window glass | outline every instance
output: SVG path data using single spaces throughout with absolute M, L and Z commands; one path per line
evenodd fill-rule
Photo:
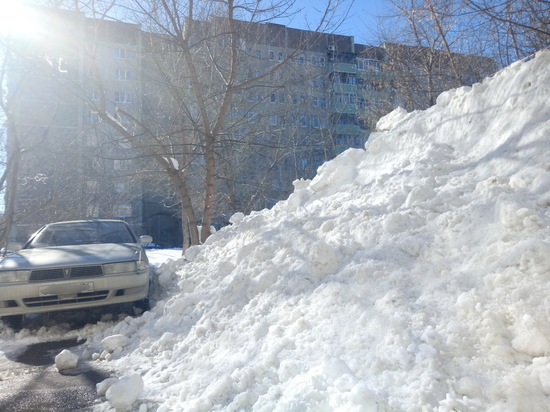
M 49 225 L 37 233 L 25 247 L 30 248 L 54 246 L 76 245 L 102 243 L 136 243 L 136 240 L 124 222 L 114 222 L 90 221 L 88 222 L 74 222 Z

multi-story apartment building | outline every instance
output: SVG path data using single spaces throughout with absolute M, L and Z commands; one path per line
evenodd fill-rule
M 17 193 L 18 229 L 16 234 L 19 241 L 42 223 L 53 220 L 96 217 L 114 217 L 127 220 L 139 232 L 144 229 L 164 245 L 180 245 L 181 233 L 175 207 L 165 206 L 169 190 L 142 170 L 155 168 L 114 129 L 101 122 L 99 113 L 110 113 L 116 117 L 116 107 L 121 108 L 139 122 L 153 125 L 167 135 L 186 129 L 179 113 L 173 112 L 167 78 L 159 70 L 157 49 L 165 40 L 155 34 L 144 32 L 137 25 L 88 18 L 79 13 L 43 8 L 43 22 L 48 29 L 38 38 L 28 38 L 15 45 L 10 82 L 10 97 L 14 102 L 13 114 L 17 128 L 9 131 L 10 137 L 26 150 Z M 290 193 L 294 179 L 313 177 L 318 166 L 347 148 L 363 146 L 368 136 L 368 127 L 372 122 L 365 113 L 380 115 L 392 108 L 399 95 L 393 84 L 394 73 L 385 48 L 356 44 L 352 36 L 316 33 L 274 24 L 243 24 L 239 34 L 239 80 L 256 79 L 253 83 L 233 95 L 231 111 L 227 118 L 224 137 L 218 144 L 225 155 L 218 164 L 219 174 L 216 222 L 222 224 L 235 211 L 247 212 L 270 206 Z M 192 181 L 194 172 L 201 173 L 200 161 L 195 161 L 186 171 Z M 179 97 L 185 99 L 186 75 L 182 74 L 177 86 L 185 90 Z M 179 157 L 183 152 L 194 153 L 194 149 L 175 150 Z M 172 65 L 169 57 L 163 64 Z M 206 31 L 212 22 L 205 22 Z

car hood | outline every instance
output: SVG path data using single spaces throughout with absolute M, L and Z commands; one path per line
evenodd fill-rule
M 20 270 L 50 267 L 92 265 L 121 261 L 138 260 L 141 252 L 142 259 L 146 259 L 145 254 L 141 248 L 134 244 L 91 244 L 89 245 L 65 246 L 42 248 L 24 249 L 6 257 L 0 261 L 0 270 Z

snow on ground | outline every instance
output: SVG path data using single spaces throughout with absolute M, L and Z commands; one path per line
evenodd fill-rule
M 103 322 L 78 330 L 92 359 L 114 369 L 122 392 L 96 407 L 104 411 L 135 400 L 129 409 L 139 411 L 441 411 L 550 411 L 550 116 L 550 52 L 545 51 L 530 61 L 517 63 L 479 84 L 443 93 L 434 107 L 422 112 L 406 113 L 399 109 L 382 119 L 364 150 L 349 150 L 322 166 L 314 180 L 295 182 L 295 193 L 269 210 L 232 217 L 232 225 L 214 234 L 203 246 L 191 248 L 182 259 L 175 255 L 159 269 L 160 299 L 150 313 L 116 322 Z M 24 330 L 17 334 L 2 332 L 0 339 L 28 339 L 32 333 Z M 55 335 L 55 329 L 33 335 Z M 104 394 L 114 380 L 100 387 Z M 110 342 L 110 352 L 100 342 Z

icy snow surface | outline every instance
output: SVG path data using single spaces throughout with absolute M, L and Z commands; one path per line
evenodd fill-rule
M 152 310 L 141 317 L 89 326 L 78 331 L 91 353 L 103 350 L 101 342 L 112 335 L 117 351 L 108 357 L 93 357 L 114 369 L 118 377 L 142 376 L 143 389 L 131 408 L 137 411 L 371 411 L 550 411 L 550 169 L 550 52 L 543 52 L 529 62 L 519 62 L 479 84 L 442 93 L 434 107 L 422 112 L 407 113 L 398 109 L 379 121 L 379 132 L 371 136 L 365 150 L 349 150 L 322 166 L 312 181 L 296 181 L 294 194 L 268 211 L 232 216 L 232 225 L 214 234 L 203 246 L 191 248 L 182 259 L 175 257 L 159 268 L 159 284 L 165 294 Z M 31 336 L 24 330 L 15 335 L 3 332 L 1 339 L 33 339 L 57 333 L 52 328 Z M 113 399 L 97 406 L 97 410 L 112 410 Z

